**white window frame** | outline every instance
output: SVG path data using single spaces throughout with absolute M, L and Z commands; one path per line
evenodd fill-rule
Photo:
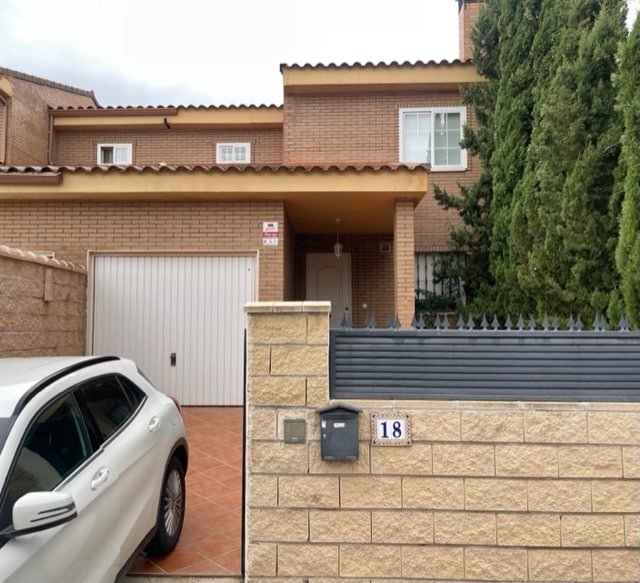
M 251 143 L 247 142 L 243 143 L 230 142 L 216 143 L 216 163 L 220 165 L 233 164 L 249 164 L 251 161 Z M 227 159 L 226 160 L 222 150 L 231 148 L 232 153 L 231 160 Z
M 466 123 L 466 107 L 462 106 L 460 107 L 435 107 L 399 108 L 399 159 L 401 163 L 425 163 L 425 161 L 413 160 L 408 159 L 404 152 L 405 115 L 420 113 L 429 114 L 431 119 L 429 152 L 433 154 L 434 150 L 435 136 L 433 120 L 437 114 L 443 114 L 456 113 L 460 115 L 460 141 L 463 136 L 463 128 Z M 467 169 L 467 154 L 466 149 L 460 148 L 460 164 L 454 165 L 438 165 L 431 162 L 430 167 L 432 172 L 463 171 Z
M 102 143 L 97 145 L 97 165 L 130 165 L 133 163 L 132 158 L 132 144 L 124 143 Z M 112 148 L 114 155 L 114 161 L 109 163 L 103 162 L 103 151 L 108 148 Z

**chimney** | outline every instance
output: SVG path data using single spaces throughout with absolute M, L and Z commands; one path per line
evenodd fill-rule
M 470 33 L 477 18 L 479 13 L 481 0 L 457 0 L 458 4 L 459 20 L 459 59 L 463 62 L 472 58 L 472 53 L 473 45 L 470 37 Z

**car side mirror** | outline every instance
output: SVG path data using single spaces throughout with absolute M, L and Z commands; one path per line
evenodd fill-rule
M 62 492 L 32 492 L 24 495 L 17 500 L 13 507 L 13 528 L 8 532 L 1 533 L 6 537 L 11 538 L 48 529 L 68 522 L 77 516 L 76 506 L 73 498 L 70 494 Z

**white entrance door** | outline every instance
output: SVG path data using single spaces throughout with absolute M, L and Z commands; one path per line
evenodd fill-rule
M 339 327 L 346 310 L 351 316 L 351 257 L 350 253 L 343 253 L 339 259 L 333 254 L 328 253 L 316 254 L 307 254 L 307 263 L 306 270 L 307 276 L 306 287 L 308 300 L 331 300 L 331 315 L 330 324 L 332 328 Z
M 159 389 L 177 398 L 184 405 L 242 405 L 244 394 L 244 336 L 245 326 L 244 303 L 254 300 L 255 278 L 255 258 L 242 256 L 95 256 L 93 263 L 93 354 L 114 354 L 132 358 Z

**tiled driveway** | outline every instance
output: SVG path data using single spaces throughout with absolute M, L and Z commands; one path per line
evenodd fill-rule
M 130 570 L 130 574 L 163 575 L 167 574 L 228 576 L 241 574 L 243 419 L 243 410 L 239 407 L 184 407 L 183 412 L 190 449 L 190 461 L 186 479 L 187 497 L 185 522 L 180 542 L 174 551 L 165 557 L 148 557 L 140 555 Z

